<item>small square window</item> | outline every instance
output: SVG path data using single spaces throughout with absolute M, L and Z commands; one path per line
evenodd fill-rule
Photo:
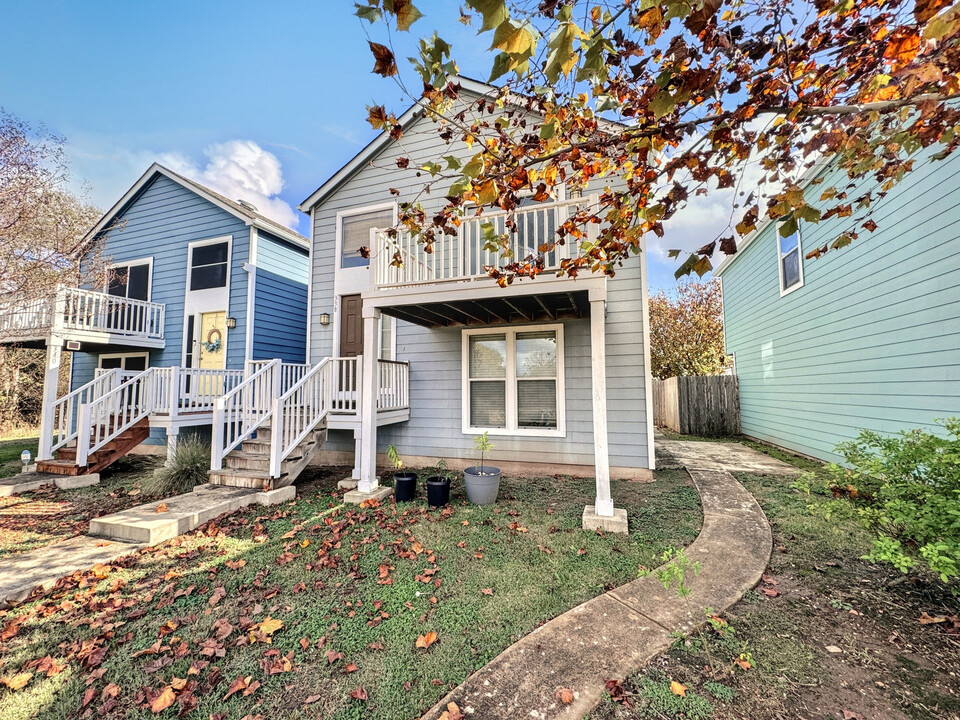
M 379 210 L 359 213 L 340 218 L 341 247 L 341 268 L 364 267 L 369 266 L 369 257 L 364 257 L 360 252 L 361 247 L 370 250 L 370 233 L 372 229 L 381 228 L 388 228 L 394 225 L 394 212 L 391 207 Z

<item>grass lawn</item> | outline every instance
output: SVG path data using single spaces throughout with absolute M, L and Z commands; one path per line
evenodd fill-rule
M 89 717 L 134 718 L 187 716 L 193 718 L 415 718 L 471 673 L 539 624 L 610 588 L 636 578 L 640 566 L 653 567 L 666 547 L 689 545 L 702 525 L 699 498 L 684 471 L 659 471 L 653 484 L 613 482 L 617 505 L 629 509 L 631 534 L 625 538 L 581 531 L 581 510 L 593 497 L 593 480 L 572 478 L 504 479 L 496 506 L 476 507 L 464 501 L 462 482 L 454 482 L 452 504 L 444 509 L 429 509 L 424 502 L 363 508 L 341 505 L 336 483 L 344 469 L 311 469 L 298 482 L 298 500 L 273 508 L 250 507 L 111 567 L 76 575 L 44 598 L 0 615 L 0 672 L 8 687 L 0 687 L 0 719 Z
M 737 477 L 758 498 L 774 530 L 774 553 L 764 582 L 723 615 L 734 631 L 705 633 L 710 655 L 704 654 L 702 638 L 694 636 L 653 660 L 646 669 L 612 688 L 614 696 L 591 715 L 591 720 L 624 720 L 780 718 L 855 720 L 947 720 L 960 718 L 960 600 L 928 577 L 904 576 L 894 569 L 860 560 L 871 544 L 864 530 L 851 521 L 815 516 L 807 509 L 811 498 L 790 488 L 791 479 L 742 475 Z M 763 450 L 807 470 L 820 465 L 762 445 Z M 745 670 L 732 664 L 743 653 L 748 653 L 754 667 Z M 670 691 L 672 680 L 687 687 L 683 698 Z M 923 613 L 942 622 L 920 623 Z
M 142 456 L 127 456 L 101 473 L 101 482 L 95 486 L 74 490 L 59 490 L 52 486 L 46 486 L 36 491 L 12 497 L 0 497 L 0 559 L 11 554 L 30 550 L 86 532 L 90 519 L 116 512 L 149 500 L 140 490 L 141 480 L 157 465 L 158 459 Z M 19 457 L 21 450 L 32 441 L 31 452 L 36 451 L 36 438 L 31 441 L 16 440 L 0 442 L 0 475 L 7 469 L 7 475 L 19 473 L 21 465 Z
M 26 437 L 24 438 L 5 438 L 0 441 L 0 478 L 8 477 L 21 472 L 22 464 L 20 457 L 22 451 L 26 449 L 31 452 L 31 456 L 35 459 L 37 452 L 37 437 Z

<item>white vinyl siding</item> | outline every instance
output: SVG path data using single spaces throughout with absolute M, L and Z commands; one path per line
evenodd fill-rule
M 530 435 L 564 435 L 562 325 L 525 327 L 517 330 L 501 328 L 463 331 L 463 432 L 472 434 L 482 430 L 493 434 Z

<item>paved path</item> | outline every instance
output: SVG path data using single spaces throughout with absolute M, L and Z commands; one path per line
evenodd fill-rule
M 50 588 L 62 577 L 70 575 L 78 570 L 90 568 L 99 563 L 103 564 L 111 562 L 117 558 L 137 551 L 147 545 L 112 541 L 86 536 L 77 536 L 34 550 L 10 556 L 0 561 L 0 609 L 27 599 L 36 587 Z
M 674 631 L 688 632 L 704 620 L 703 609 L 710 607 L 721 613 L 758 582 L 769 560 L 772 542 L 770 527 L 758 503 L 728 471 L 688 469 L 701 497 L 704 516 L 702 532 L 686 552 L 690 560 L 702 563 L 701 574 L 689 580 L 691 611 L 652 575 L 634 581 L 587 602 L 558 617 L 521 639 L 476 673 L 423 716 L 425 720 L 437 720 L 451 701 L 468 717 L 491 719 L 521 718 L 571 720 L 582 718 L 603 699 L 606 679 L 623 679 L 672 644 Z M 564 706 L 555 696 L 559 687 L 574 690 L 574 701 Z
M 802 472 L 797 468 L 737 442 L 718 442 L 670 440 L 658 433 L 655 440 L 657 467 L 662 469 L 669 468 L 693 468 L 770 475 L 797 476 Z

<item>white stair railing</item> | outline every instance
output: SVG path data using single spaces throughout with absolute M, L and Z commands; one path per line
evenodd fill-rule
M 258 369 L 228 392 L 217 398 L 214 408 L 212 422 L 211 469 L 222 470 L 223 457 L 251 436 L 255 430 L 269 418 L 274 406 L 274 399 L 279 393 L 277 389 L 281 382 L 281 361 L 277 359 L 260 365 Z
M 327 358 L 308 372 L 293 386 L 274 401 L 272 414 L 270 465 L 270 477 L 275 478 L 280 477 L 283 462 L 313 430 L 317 428 L 329 412 L 335 385 L 335 369 L 340 364 Z
M 89 456 L 131 427 L 152 413 L 156 404 L 154 374 L 154 369 L 149 368 L 109 391 L 102 394 L 80 407 L 77 443 L 76 465 L 82 467 L 87 464 Z
M 378 363 L 378 384 L 377 411 L 384 411 L 404 409 L 409 407 L 409 363 L 404 361 L 393 361 L 380 359 Z
M 55 401 L 48 412 L 52 420 L 53 435 L 41 437 L 38 450 L 38 460 L 50 460 L 54 452 L 76 438 L 79 430 L 79 409 L 99 397 L 113 390 L 123 382 L 123 371 L 116 369 L 99 372 L 94 379 Z

